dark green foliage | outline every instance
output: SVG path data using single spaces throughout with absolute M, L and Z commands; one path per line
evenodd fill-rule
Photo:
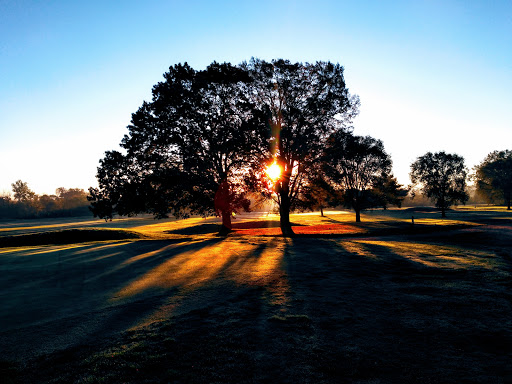
M 186 217 L 191 214 L 210 215 L 216 213 L 223 217 L 223 225 L 230 229 L 231 214 L 240 210 L 249 210 L 249 201 L 245 196 L 247 189 L 243 182 L 244 176 L 249 170 L 254 157 L 261 153 L 265 138 L 265 114 L 249 100 L 249 87 L 251 80 L 246 71 L 228 64 L 213 63 L 203 71 L 196 71 L 186 64 L 172 66 L 164 76 L 165 80 L 153 86 L 153 102 L 145 102 L 133 116 L 127 133 L 120 144 L 127 154 L 115 151 L 107 152 L 98 169 L 99 188 L 90 190 L 90 198 L 95 215 L 109 219 L 115 214 L 126 215 L 149 212 L 158 217 L 165 217 L 169 214 L 179 217 Z
M 507 209 L 511 210 L 512 186 L 512 151 L 508 150 L 502 151 L 494 151 L 487 156 L 482 163 L 475 167 L 475 176 L 477 191 L 488 199 L 488 201 L 493 202 L 501 200 L 507 205 Z
M 22 181 L 23 180 L 17 180 L 16 182 L 11 184 L 13 193 L 14 193 L 14 199 L 19 202 L 25 202 L 30 200 L 34 198 L 35 194 L 30 188 L 29 188 L 27 183 Z
M 322 218 L 324 215 L 323 209 L 335 206 L 340 202 L 339 192 L 329 183 L 320 170 L 315 173 L 315 177 L 310 179 L 307 185 L 304 186 L 303 199 L 299 202 L 301 203 L 298 208 L 301 210 L 312 209 L 320 211 Z
M 283 170 L 281 178 L 276 182 L 275 189 L 280 210 L 281 227 L 284 235 L 293 235 L 289 219 L 290 210 L 312 208 L 316 203 L 308 197 L 309 186 L 313 185 L 320 162 L 323 149 L 327 138 L 334 132 L 345 131 L 358 111 L 359 101 L 357 97 L 351 97 L 345 84 L 342 66 L 328 62 L 306 63 L 292 63 L 286 60 L 275 60 L 270 62 L 255 59 L 245 65 L 254 80 L 254 93 L 256 102 L 266 106 L 270 112 L 270 150 L 261 159 L 262 167 L 274 158 Z
M 43 218 L 61 217 L 84 216 L 91 214 L 88 207 L 87 194 L 84 190 L 76 188 L 67 189 L 62 187 L 57 189 L 55 195 L 49 195 L 45 194 L 41 195 L 36 194 L 28 188 L 27 183 L 18 180 L 17 182 L 12 184 L 15 200 L 8 196 L 0 196 L 0 219 L 20 219 Z
M 442 210 L 442 217 L 446 216 L 445 212 L 450 206 L 459 202 L 464 204 L 469 197 L 466 191 L 466 183 L 467 171 L 465 166 L 463 157 L 456 154 L 448 154 L 443 151 L 435 153 L 429 152 L 417 159 L 411 166 L 410 176 L 413 186 L 418 186 L 424 195 L 434 202 L 436 207 Z
M 360 222 L 360 211 L 380 201 L 383 203 L 388 202 L 393 194 L 398 193 L 398 185 L 386 192 L 383 188 L 387 182 L 395 179 L 390 176 L 392 163 L 390 157 L 385 151 L 382 141 L 373 138 L 369 136 L 355 136 L 350 133 L 341 131 L 332 134 L 324 151 L 324 172 L 327 177 L 341 193 L 342 203 L 346 206 L 354 209 L 356 213 L 356 221 Z
M 401 207 L 403 201 L 408 194 L 408 190 L 401 185 L 393 175 L 386 175 L 378 179 L 377 179 L 373 186 L 369 191 L 369 195 L 368 199 L 370 207 L 381 207 L 385 210 L 389 204 L 390 205 Z
M 313 64 L 291 63 L 282 59 L 270 62 L 253 59 L 250 63 L 237 66 L 214 63 L 202 71 L 196 71 L 186 64 L 173 66 L 164 76 L 165 80 L 153 86 L 153 101 L 144 103 L 132 117 L 132 122 L 121 144 L 126 153 L 107 152 L 98 169 L 99 188 L 90 190 L 90 197 L 95 215 L 109 219 L 116 213 L 123 215 L 151 212 L 160 218 L 170 214 L 181 217 L 191 214 L 209 215 L 215 213 L 222 216 L 224 226 L 230 229 L 231 213 L 248 209 L 247 191 L 264 190 L 261 175 L 266 164 L 274 158 L 283 168 L 282 177 L 275 184 L 284 234 L 292 234 L 289 218 L 290 210 L 311 207 L 315 204 L 308 196 L 326 139 L 333 132 L 346 129 L 357 112 L 358 98 L 350 96 L 344 82 L 341 65 L 323 62 Z

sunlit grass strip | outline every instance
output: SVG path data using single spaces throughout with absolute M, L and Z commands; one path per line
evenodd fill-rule
M 266 287 L 270 295 L 271 304 L 281 305 L 287 302 L 289 287 L 282 265 L 285 245 L 281 242 L 276 242 L 272 239 L 257 243 L 250 243 L 228 240 L 204 246 L 197 250 L 191 250 L 176 254 L 177 246 L 173 251 L 173 256 L 148 272 L 136 280 L 129 283 L 112 297 L 114 301 L 139 294 L 152 289 L 167 289 L 175 287 L 186 290 L 198 288 L 221 276 L 238 284 L 242 284 Z M 137 256 L 127 261 L 131 263 L 136 259 L 156 257 L 170 250 L 169 245 L 153 252 Z
M 430 267 L 447 268 L 458 268 L 479 267 L 489 269 L 495 268 L 494 253 L 453 246 L 423 243 L 392 241 L 362 240 L 354 240 L 351 249 L 350 244 L 344 248 L 363 256 L 369 256 L 378 255 L 380 252 L 374 248 L 379 247 L 387 249 L 395 254 Z
M 217 218 L 190 218 L 188 219 L 179 220 L 175 221 L 157 222 L 157 223 L 140 226 L 132 227 L 131 230 L 135 231 L 141 234 L 155 238 L 156 237 L 164 237 L 166 236 L 165 232 L 171 232 L 174 230 L 190 227 L 207 223 L 215 222 Z
M 475 212 L 484 211 L 506 212 L 507 212 L 512 214 L 512 212 L 506 208 L 508 207 L 504 205 L 500 206 L 476 205 L 478 206 L 460 206 L 456 207 L 455 211 L 462 211 L 466 212 L 477 211 Z
M 229 251 L 229 243 L 222 242 L 218 244 L 205 246 L 198 250 L 186 251 L 171 258 L 153 269 L 140 278 L 130 283 L 116 294 L 115 298 L 122 298 L 136 295 L 150 289 L 158 289 L 176 287 L 190 288 L 201 285 L 215 277 L 223 268 L 233 255 L 233 251 Z M 144 257 L 152 257 L 147 255 Z
M 295 234 L 357 234 L 366 233 L 365 229 L 358 227 L 349 225 L 337 224 L 325 224 L 321 225 L 299 226 L 291 226 Z M 281 229 L 275 227 L 273 228 L 256 228 L 240 229 L 238 228 L 234 229 L 235 233 L 243 235 L 254 236 L 278 236 L 282 234 Z
M 16 226 L 0 228 L 0 232 L 19 231 L 29 230 L 50 229 L 54 228 L 54 229 L 73 226 L 77 226 L 87 224 L 87 225 L 94 224 L 103 224 L 106 222 L 103 220 L 93 220 L 89 221 L 65 223 L 47 224 L 45 225 L 17 227 Z
M 439 219 L 423 218 L 419 218 L 414 220 L 415 224 L 420 224 L 434 226 L 479 226 L 480 224 L 462 220 L 455 220 Z M 406 221 L 408 220 L 403 220 Z
M 66 230 L 17 235 L 0 237 L 0 247 L 17 247 L 42 245 L 51 244 L 69 244 L 90 242 L 99 241 L 137 239 L 142 238 L 142 234 L 131 231 L 118 229 L 70 229 Z

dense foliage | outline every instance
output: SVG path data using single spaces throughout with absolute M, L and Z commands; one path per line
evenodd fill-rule
M 358 113 L 359 99 L 350 95 L 345 84 L 342 65 L 326 62 L 318 62 L 313 64 L 292 63 L 286 60 L 277 60 L 270 62 L 254 59 L 248 64 L 244 64 L 254 81 L 255 104 L 267 106 L 271 114 L 269 121 L 270 129 L 270 144 L 267 162 L 276 161 L 282 169 L 282 176 L 275 182 L 274 189 L 280 215 L 281 227 L 284 235 L 293 234 L 290 223 L 289 214 L 291 210 L 312 208 L 316 203 L 310 196 L 318 180 L 323 150 L 330 135 L 338 131 L 345 131 L 349 128 L 353 118 Z
M 434 202 L 436 207 L 441 209 L 442 217 L 446 216 L 446 209 L 457 203 L 465 203 L 469 197 L 466 191 L 466 183 L 467 171 L 462 157 L 456 154 L 448 154 L 443 151 L 435 153 L 429 152 L 419 158 L 411 164 L 410 178 L 414 186 L 418 188 L 427 197 Z
M 237 211 L 250 209 L 244 179 L 256 157 L 260 155 L 266 145 L 266 113 L 253 104 L 249 97 L 251 80 L 246 71 L 228 64 L 213 63 L 202 71 L 196 71 L 186 64 L 173 66 L 164 75 L 165 80 L 153 86 L 153 102 L 145 102 L 133 116 L 127 133 L 120 144 L 126 154 L 116 151 L 107 152 L 98 169 L 99 188 L 90 188 L 90 198 L 95 215 L 109 219 L 115 214 L 126 215 L 149 212 L 158 217 L 166 217 L 169 213 L 181 218 L 193 214 L 208 215 L 216 213 L 223 218 L 224 231 L 231 228 L 231 215 Z
M 84 216 L 91 215 L 87 198 L 87 194 L 84 190 L 76 188 L 67 189 L 59 187 L 54 195 L 37 195 L 29 188 L 27 183 L 19 180 L 12 184 L 13 195 L 0 196 L 0 219 L 17 219 L 40 218 L 61 217 Z
M 325 151 L 324 164 L 323 168 L 326 176 L 339 192 L 343 204 L 348 207 L 353 208 L 356 214 L 356 221 L 360 222 L 360 214 L 362 210 L 373 205 L 386 205 L 390 201 L 390 196 L 395 195 L 394 199 L 399 199 L 397 195 L 400 187 L 397 183 L 391 184 L 394 179 L 391 175 L 392 162 L 390 156 L 386 153 L 382 142 L 369 136 L 356 136 L 347 132 L 337 131 L 329 138 Z
M 292 234 L 289 218 L 290 210 L 311 206 L 312 202 L 307 197 L 327 139 L 333 132 L 346 129 L 357 112 L 358 99 L 350 96 L 344 82 L 342 66 L 329 63 L 303 64 L 280 60 L 269 62 L 254 59 L 239 66 L 213 63 L 203 71 L 196 71 L 186 64 L 173 66 L 164 76 L 165 80 L 153 86 L 153 101 L 144 103 L 132 117 L 132 123 L 120 145 L 126 152 L 108 151 L 98 169 L 99 188 L 90 188 L 90 198 L 95 215 L 109 219 L 115 214 L 127 215 L 150 211 L 160 218 L 170 214 L 181 217 L 191 214 L 209 215 L 215 212 L 223 218 L 223 225 L 229 230 L 231 214 L 241 209 L 249 209 L 247 195 L 250 191 L 268 192 L 268 180 L 263 171 L 267 164 L 275 160 L 283 170 L 280 179 L 275 181 L 273 187 L 280 209 L 282 233 Z
M 482 163 L 475 167 L 475 178 L 477 190 L 479 193 L 487 198 L 489 202 L 503 201 L 509 211 L 511 209 L 512 187 L 512 151 L 508 150 L 503 151 L 494 151 L 487 156 Z

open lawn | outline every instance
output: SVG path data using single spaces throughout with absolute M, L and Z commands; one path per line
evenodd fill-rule
M 220 224 L 217 218 L 156 221 L 147 217 L 102 222 L 80 220 L 0 223 L 0 383 L 437 383 L 512 383 L 512 214 L 503 209 L 463 208 L 448 212 L 448 218 L 441 221 L 439 213 L 427 209 L 371 211 L 362 216 L 363 223 L 355 223 L 353 213 L 328 211 L 323 219 L 318 213 L 291 215 L 297 237 L 279 237 L 278 216 L 255 214 L 241 215 L 234 223 L 234 231 L 227 237 L 215 236 Z

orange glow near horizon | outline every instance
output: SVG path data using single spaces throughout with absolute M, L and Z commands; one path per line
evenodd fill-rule
M 274 182 L 280 178 L 282 171 L 281 167 L 275 161 L 265 169 L 265 172 L 270 179 Z

